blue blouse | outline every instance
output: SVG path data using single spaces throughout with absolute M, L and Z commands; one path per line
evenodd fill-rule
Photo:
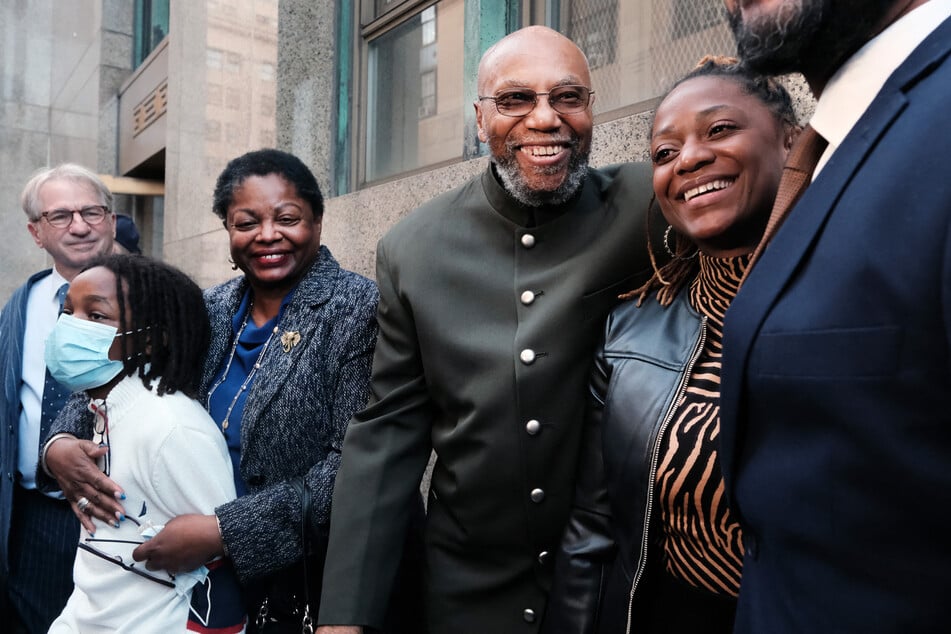
M 233 400 L 234 404 L 228 417 L 228 427 L 222 430 L 226 440 L 233 466 L 236 491 L 239 497 L 247 494 L 248 488 L 240 473 L 241 421 L 246 401 L 257 374 L 241 392 L 240 388 L 251 372 L 261 353 L 265 343 L 278 323 L 294 293 L 295 288 L 282 299 L 278 315 L 261 326 L 257 326 L 249 316 L 242 332 L 241 329 L 250 306 L 250 289 L 246 291 L 239 307 L 232 319 L 232 327 L 235 337 L 241 331 L 228 374 L 222 378 L 229 361 L 228 357 L 223 359 L 222 364 L 211 385 L 216 386 L 209 395 L 207 404 L 209 413 L 215 422 L 221 427 Z M 280 341 L 272 340 L 270 345 L 280 345 Z M 266 372 L 268 368 L 262 367 L 258 372 Z

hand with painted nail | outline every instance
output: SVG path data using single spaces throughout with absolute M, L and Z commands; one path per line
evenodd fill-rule
M 101 447 L 94 442 L 64 435 L 49 445 L 45 454 L 45 466 L 56 479 L 60 487 L 86 531 L 92 534 L 96 533 L 93 518 L 115 525 L 124 515 L 124 510 L 120 501 L 125 498 L 124 490 L 101 471 L 97 463 L 107 452 L 107 447 Z

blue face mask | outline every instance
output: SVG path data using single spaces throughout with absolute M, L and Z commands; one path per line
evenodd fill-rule
M 72 391 L 83 391 L 104 385 L 117 376 L 123 369 L 123 362 L 108 358 L 110 346 L 117 335 L 117 328 L 103 324 L 80 319 L 67 314 L 61 314 L 46 343 L 45 352 L 45 362 L 52 376 L 62 385 Z

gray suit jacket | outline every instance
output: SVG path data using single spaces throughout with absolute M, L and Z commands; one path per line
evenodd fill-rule
M 261 362 L 262 367 L 252 384 L 242 418 L 240 471 L 251 493 L 216 509 L 224 539 L 242 581 L 286 567 L 301 557 L 298 497 L 286 481 L 305 473 L 313 496 L 311 531 L 327 533 L 331 498 L 345 430 L 352 415 L 365 405 L 368 395 L 368 380 L 377 331 L 375 313 L 379 294 L 373 282 L 341 268 L 324 245 L 318 260 L 298 287 L 279 324 L 282 332 L 297 331 L 301 342 L 286 353 L 281 345 L 270 346 Z M 233 341 L 232 319 L 249 284 L 242 276 L 204 292 L 213 334 L 203 374 L 202 394 L 206 393 L 215 374 L 226 360 Z

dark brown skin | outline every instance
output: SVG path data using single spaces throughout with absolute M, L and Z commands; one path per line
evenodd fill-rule
M 116 525 L 124 516 L 124 509 L 121 502 L 125 495 L 120 487 L 97 468 L 96 460 L 106 454 L 108 449 L 88 440 L 80 440 L 73 437 L 61 437 L 50 446 L 46 454 L 46 464 L 52 474 L 71 474 L 69 479 L 57 479 L 60 487 L 86 531 L 92 535 L 95 531 L 94 518 L 106 523 Z M 79 510 L 75 502 L 83 497 L 87 498 L 90 502 L 84 513 Z
M 96 465 L 96 460 L 104 455 L 107 450 L 90 441 L 63 436 L 51 445 L 46 456 L 47 466 L 53 474 L 66 473 L 72 474 L 73 479 L 58 481 L 74 512 L 87 532 L 94 534 L 96 529 L 93 519 L 115 525 L 124 520 L 124 509 L 121 502 L 125 495 L 118 485 L 102 473 Z M 167 570 L 172 573 L 193 570 L 213 558 L 224 554 L 215 516 L 193 515 L 179 516 L 170 521 L 161 533 L 162 539 L 155 537 L 133 551 L 135 561 L 145 561 L 149 570 Z M 82 513 L 75 502 L 84 496 L 91 502 Z
M 216 518 L 212 515 L 189 514 L 175 517 L 157 535 L 134 550 L 132 554 L 135 561 L 145 561 L 148 570 L 166 570 L 173 573 L 193 570 L 216 557 L 224 555 L 222 542 L 218 530 Z

